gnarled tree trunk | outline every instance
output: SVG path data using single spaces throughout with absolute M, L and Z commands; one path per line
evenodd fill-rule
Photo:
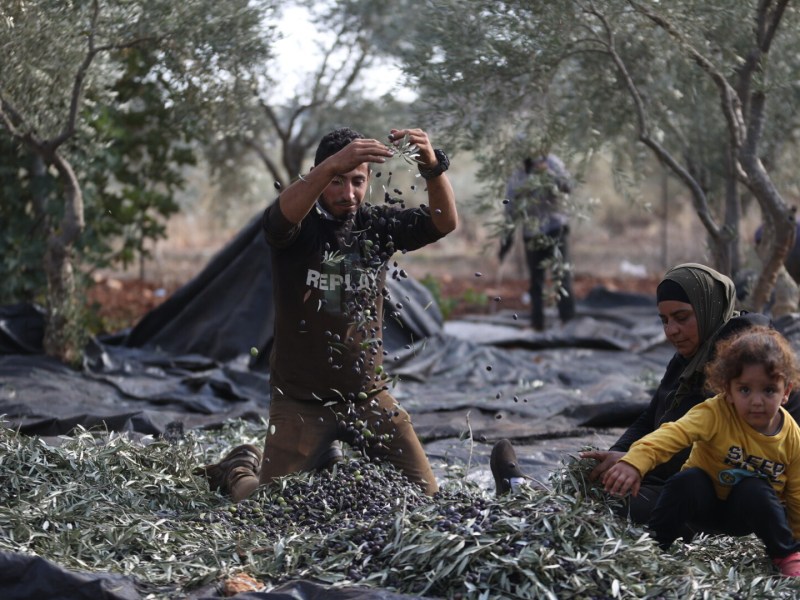
M 44 265 L 48 288 L 48 301 L 47 320 L 44 339 L 44 348 L 46 353 L 68 364 L 76 366 L 80 363 L 86 336 L 81 320 L 77 318 L 83 308 L 77 296 L 73 259 L 74 247 L 84 228 L 83 196 L 74 171 L 69 162 L 55 151 L 46 155 L 46 160 L 55 166 L 64 185 L 64 211 L 58 228 L 51 228 L 44 259 Z

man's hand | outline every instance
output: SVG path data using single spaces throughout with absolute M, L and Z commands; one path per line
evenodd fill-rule
M 626 452 L 614 451 L 603 451 L 595 450 L 593 451 L 585 451 L 580 453 L 580 457 L 597 460 L 598 463 L 591 472 L 589 476 L 590 480 L 594 481 L 600 478 L 624 456 Z
M 457 227 L 458 221 L 454 192 L 447 176 L 443 174 L 425 182 L 427 191 L 432 223 L 443 235 L 452 231 Z M 422 168 L 433 168 L 438 162 L 431 142 L 426 132 L 419 128 L 403 129 L 391 128 L 388 136 L 390 143 L 399 147 L 405 138 L 412 144 L 416 145 L 419 150 L 417 160 Z
M 383 163 L 395 153 L 383 143 L 374 139 L 355 139 L 345 146 L 341 150 L 324 161 L 316 168 L 324 167 L 330 176 L 347 173 L 365 163 Z
M 407 136 L 408 142 L 415 145 L 419 149 L 418 160 L 422 167 L 434 167 L 438 162 L 434 153 L 434 149 L 430 141 L 426 132 L 417 128 L 415 129 L 391 129 L 388 137 L 390 142 L 394 145 L 399 147 L 405 137 Z
M 637 469 L 628 463 L 622 462 L 617 462 L 614 466 L 609 469 L 602 478 L 602 482 L 606 491 L 610 494 L 623 497 L 630 492 L 632 496 L 637 496 L 641 483 L 641 476 Z

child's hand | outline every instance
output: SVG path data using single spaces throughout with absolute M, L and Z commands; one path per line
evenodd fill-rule
M 580 453 L 580 457 L 597 460 L 598 464 L 594 467 L 589 476 L 590 482 L 599 479 L 604 482 L 603 477 L 607 471 L 617 463 L 625 454 L 625 452 L 617 451 L 611 451 L 589 450 Z
M 636 468 L 625 462 L 618 462 L 602 475 L 602 482 L 607 493 L 619 496 L 626 496 L 629 492 L 635 497 L 638 493 L 641 482 L 641 476 Z

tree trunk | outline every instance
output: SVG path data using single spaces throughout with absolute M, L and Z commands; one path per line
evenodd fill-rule
M 776 284 L 780 270 L 784 268 L 784 261 L 794 244 L 795 232 L 794 215 L 788 223 L 786 218 L 778 218 L 772 217 L 770 223 L 765 223 L 762 238 L 764 249 L 762 256 L 763 265 L 752 294 L 747 301 L 747 308 L 752 311 L 759 312 L 763 311 Z
M 48 287 L 47 314 L 44 341 L 45 352 L 67 364 L 78 366 L 82 359 L 83 346 L 86 340 L 86 334 L 81 315 L 83 309 L 78 300 L 73 263 L 74 245 L 83 230 L 84 222 L 82 193 L 73 169 L 69 163 L 55 151 L 48 158 L 56 168 L 64 188 L 64 212 L 58 228 L 50 228 L 44 264 Z
M 783 265 L 778 272 L 774 295 L 775 299 L 771 311 L 772 317 L 776 318 L 797 312 L 798 306 L 798 302 L 800 302 L 800 290 L 797 284 Z
M 748 186 L 759 203 L 764 221 L 762 240 L 762 259 L 763 265 L 752 294 L 747 302 L 749 311 L 762 312 L 778 279 L 779 271 L 784 268 L 785 260 L 794 246 L 796 233 L 795 210 L 787 205 L 774 186 L 758 160 L 750 154 L 743 154 L 742 165 L 748 177 Z
M 726 167 L 725 197 L 724 228 L 732 234 L 728 242 L 728 252 L 730 259 L 730 269 L 728 272 L 731 276 L 735 276 L 739 272 L 741 267 L 740 244 L 741 201 L 739 193 L 738 181 L 736 176 L 733 157 L 729 155 Z
M 723 228 L 716 236 L 713 232 L 709 232 L 708 238 L 709 250 L 714 268 L 721 273 L 727 274 L 731 274 L 731 266 L 732 262 L 731 249 L 731 235 Z

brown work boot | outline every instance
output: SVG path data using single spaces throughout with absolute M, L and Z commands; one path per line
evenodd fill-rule
M 192 472 L 196 475 L 203 476 L 208 480 L 210 490 L 219 490 L 222 494 L 230 495 L 233 486 L 241 477 L 252 476 L 258 477 L 262 459 L 262 453 L 260 449 L 250 443 L 234 447 L 220 462 L 199 467 Z
M 344 455 L 339 441 L 334 441 L 329 448 L 326 449 L 317 459 L 315 468 L 318 470 L 329 470 L 344 459 Z
M 505 494 L 512 490 L 512 480 L 530 479 L 522 473 L 517 464 L 517 456 L 510 441 L 506 439 L 502 439 L 495 444 L 492 450 L 490 460 L 490 466 L 495 482 L 497 497 Z

